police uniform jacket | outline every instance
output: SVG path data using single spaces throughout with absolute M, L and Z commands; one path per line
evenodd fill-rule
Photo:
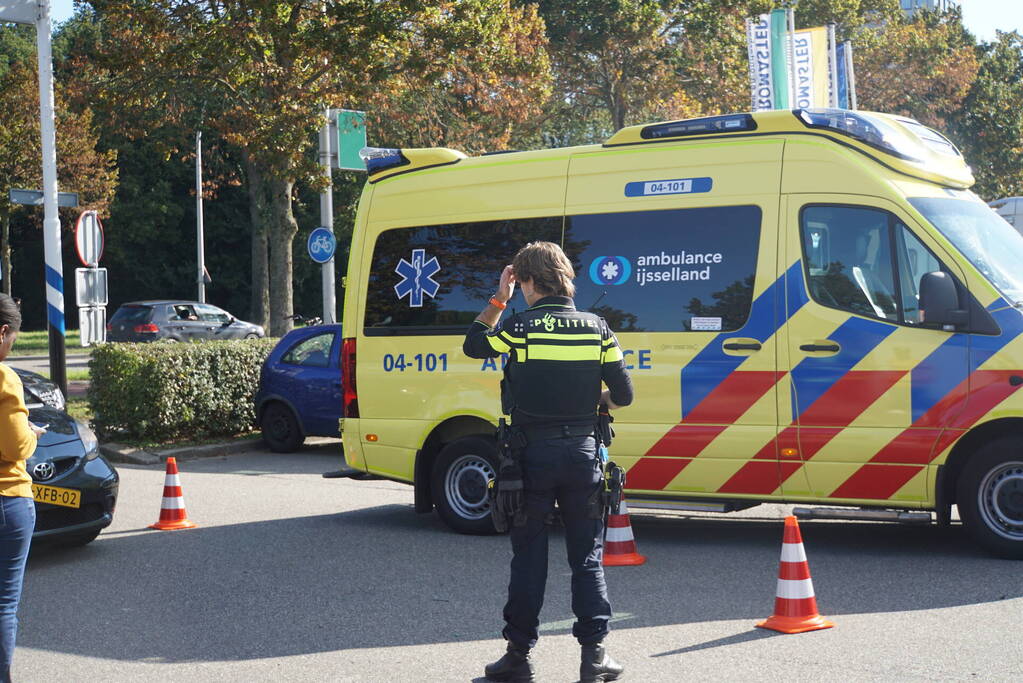
M 507 353 L 509 357 L 503 388 L 505 407 L 516 425 L 541 424 L 593 424 L 603 384 L 608 386 L 611 401 L 620 407 L 632 403 L 633 389 L 618 342 L 603 318 L 591 313 L 577 311 L 571 297 L 549 296 L 541 299 L 528 309 L 507 318 L 494 329 L 477 320 L 470 327 L 462 347 L 467 356 L 475 358 L 491 358 Z

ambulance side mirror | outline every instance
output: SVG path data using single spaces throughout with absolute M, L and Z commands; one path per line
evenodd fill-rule
M 954 331 L 965 327 L 968 323 L 969 315 L 967 310 L 960 308 L 958 292 L 953 278 L 947 273 L 937 271 L 924 274 L 921 279 L 919 292 L 922 323 L 930 327 L 938 327 L 947 331 Z

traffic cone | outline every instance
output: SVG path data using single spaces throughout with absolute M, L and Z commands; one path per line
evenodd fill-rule
M 609 514 L 605 530 L 605 536 L 603 566 L 636 566 L 645 563 L 646 557 L 638 554 L 625 500 L 621 501 L 619 514 Z
M 790 634 L 834 627 L 834 624 L 824 619 L 818 612 L 812 581 L 796 516 L 787 516 L 785 520 L 784 532 L 776 594 L 774 614 L 756 626 Z
M 193 528 L 198 526 L 187 518 L 175 457 L 168 457 L 167 462 L 164 490 L 159 520 L 148 527 L 160 530 L 169 530 Z

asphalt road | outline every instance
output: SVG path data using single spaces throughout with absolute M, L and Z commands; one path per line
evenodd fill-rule
M 510 552 L 506 537 L 465 537 L 448 532 L 435 516 L 413 513 L 411 488 L 395 483 L 321 479 L 320 473 L 338 466 L 333 445 L 285 456 L 260 453 L 181 463 L 186 510 L 199 529 L 159 533 L 145 527 L 157 519 L 163 483 L 161 468 L 121 466 L 121 495 L 113 526 L 89 547 L 72 550 L 37 550 L 29 560 L 14 677 L 20 681 L 481 681 L 482 666 L 504 650 L 498 634 Z M 805 522 L 801 525 L 821 612 L 837 624 L 834 629 L 787 636 L 753 628 L 772 611 L 784 515 L 790 506 L 763 506 L 731 516 L 632 513 L 639 550 L 649 558 L 645 566 L 608 569 L 608 583 L 617 615 L 609 645 L 626 666 L 629 681 L 846 681 L 1023 680 L 1023 564 L 991 558 L 970 545 L 960 527 L 947 530 L 868 523 Z M 542 681 L 567 682 L 577 679 L 578 650 L 570 634 L 569 579 L 559 534 L 555 533 L 538 661 Z
M 37 355 L 33 356 L 11 356 L 5 361 L 8 365 L 22 369 L 47 375 L 49 375 L 50 369 L 49 357 L 45 355 Z M 87 369 L 90 356 L 86 354 L 66 354 L 66 370 L 83 370 Z

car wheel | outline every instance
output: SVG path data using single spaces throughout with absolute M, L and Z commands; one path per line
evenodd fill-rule
M 996 441 L 979 450 L 967 463 L 958 481 L 957 504 L 960 516 L 968 531 L 977 542 L 995 555 L 1011 559 L 1023 559 L 1023 443 L 1012 438 Z
M 497 457 L 495 440 L 484 437 L 465 437 L 446 445 L 437 456 L 432 473 L 432 494 L 439 516 L 451 528 L 459 533 L 480 535 L 496 533 L 491 518 L 487 484 L 495 477 Z
M 248 339 L 258 339 L 259 337 L 260 336 L 254 333 L 249 333 L 243 338 Z
M 292 410 L 286 405 L 275 400 L 264 408 L 260 423 L 263 439 L 272 451 L 282 453 L 296 451 L 305 440 L 298 421 Z

